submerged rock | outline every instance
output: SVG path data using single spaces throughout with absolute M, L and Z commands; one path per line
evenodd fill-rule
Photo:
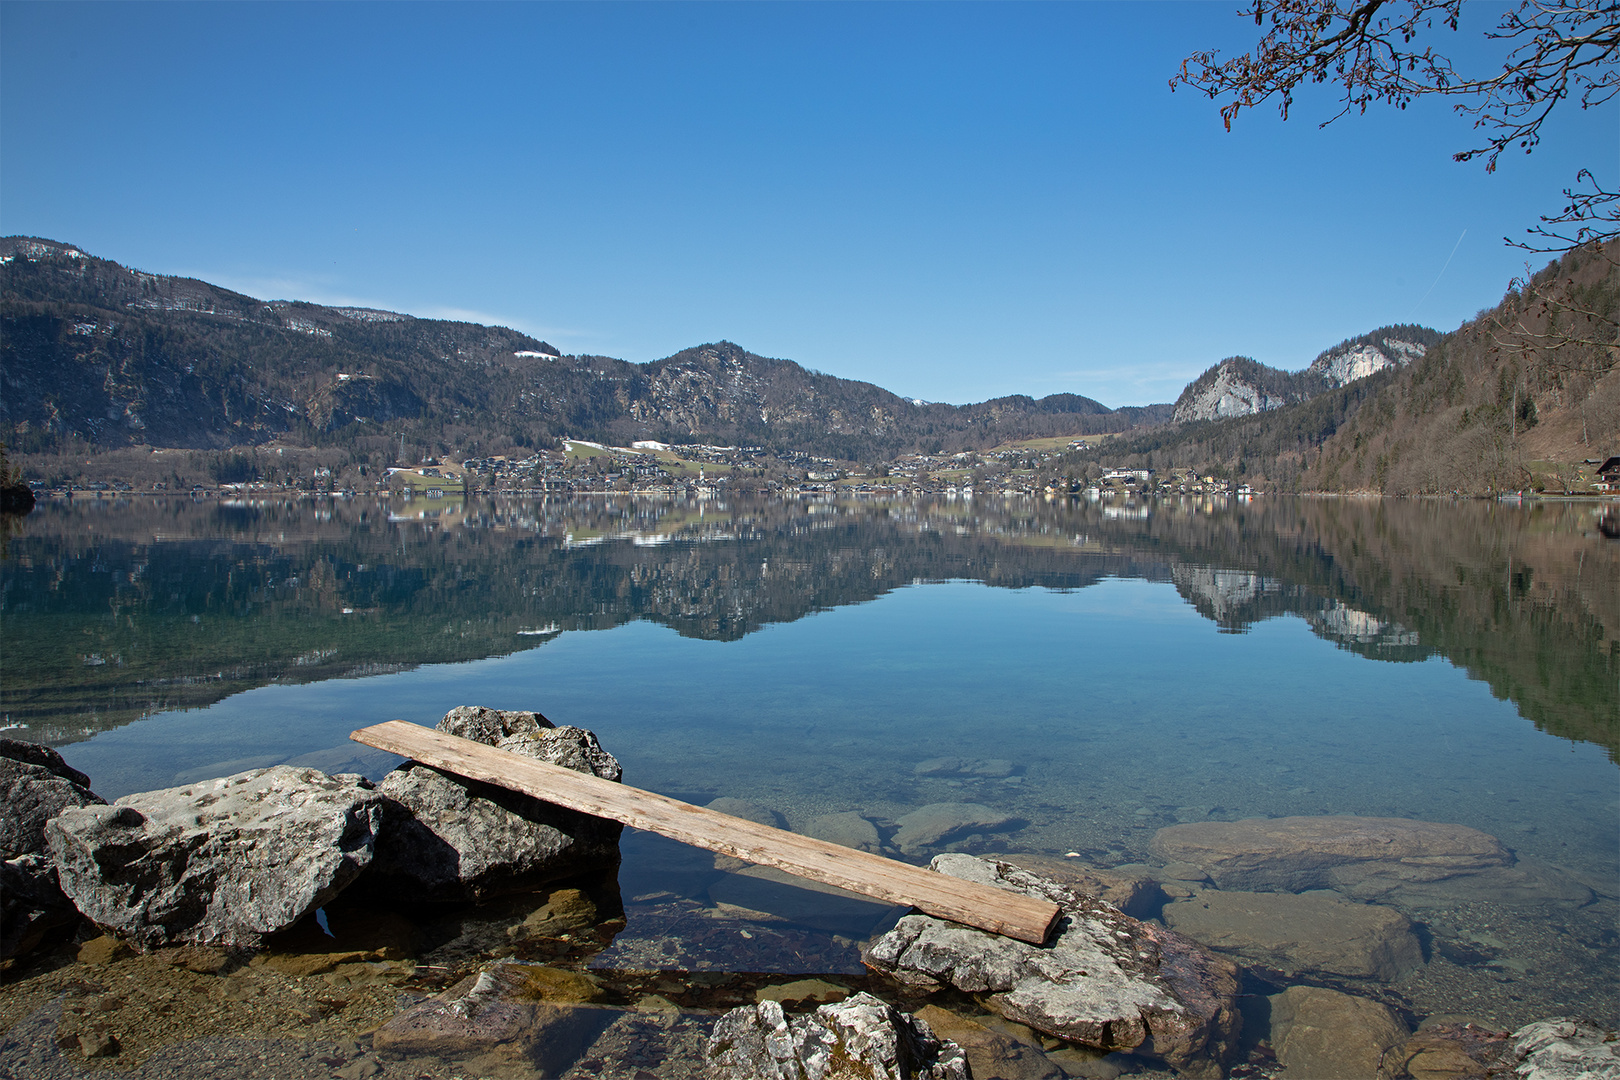
M 384 778 L 378 788 L 397 808 L 378 843 L 376 860 L 368 877 L 368 888 L 393 900 L 408 902 L 466 902 L 528 889 L 558 879 L 618 866 L 621 825 L 500 787 L 464 778 L 415 762 L 407 762 Z M 594 734 L 578 727 L 555 727 L 539 713 L 460 707 L 447 714 L 437 729 L 616 782 L 622 773 L 617 761 L 601 747 Z
M 1422 948 L 1408 919 L 1391 908 L 1350 902 L 1333 892 L 1294 894 L 1205 890 L 1194 898 L 1169 904 L 1162 911 L 1167 926 L 1223 953 L 1290 974 L 1312 972 L 1392 981 L 1423 966 Z
M 882 846 L 879 833 L 874 823 L 854 810 L 841 813 L 818 816 L 809 821 L 804 831 L 806 835 L 843 846 L 873 853 L 881 853 Z
M 898 829 L 891 841 L 903 854 L 915 854 L 951 838 L 966 834 L 1001 831 L 1015 825 L 1017 819 L 1010 815 L 976 803 L 938 803 L 924 806 L 898 819 Z
M 359 776 L 331 777 L 312 769 L 277 766 L 195 784 L 126 796 L 114 804 L 67 809 L 49 822 L 45 831 L 62 889 L 86 917 L 148 949 L 180 942 L 257 946 L 265 935 L 286 929 L 345 889 L 371 861 L 384 798 Z
M 1328 1077 L 1338 1080 L 1378 1080 L 1398 1074 L 1400 1052 L 1410 1033 L 1387 1006 L 1370 1000 L 1318 987 L 1295 986 L 1269 999 L 1271 1015 L 1271 1045 L 1285 1068 L 1284 1077 L 1311 1080 Z
M 493 1055 L 537 1066 L 543 1075 L 555 1075 L 566 1069 L 616 1017 L 615 1011 L 590 1005 L 549 1003 L 549 992 L 555 980 L 589 983 L 582 974 L 504 961 L 440 994 L 404 1009 L 372 1035 L 377 1052 L 392 1056 L 430 1054 L 442 1057 Z
M 713 1080 L 841 1080 L 858 1077 L 874 1080 L 969 1080 L 966 1058 L 954 1043 L 937 1039 L 925 1021 L 906 1015 L 869 994 L 859 993 L 840 1002 L 819 1007 L 815 1013 L 789 1019 L 778 1001 L 767 1001 L 730 1010 L 717 1021 L 705 1052 Z
M 774 828 L 782 828 L 785 822 L 779 813 L 754 801 L 730 797 L 719 797 L 708 803 L 707 808 L 732 816 Z
M 1043 1032 L 1106 1051 L 1126 1050 L 1159 1058 L 1192 1076 L 1216 1076 L 1233 1048 L 1240 1020 L 1236 1005 L 1237 967 L 1183 936 L 1133 919 L 1110 905 L 1010 865 L 957 854 L 936 856 L 931 865 L 936 871 L 1048 899 L 1064 909 L 1058 928 L 1049 943 L 1041 947 L 923 915 L 906 916 L 894 929 L 868 945 L 863 957 L 871 968 L 918 986 L 948 984 L 972 994 L 989 993 L 987 1004 L 1002 1015 Z
M 1585 1019 L 1556 1018 L 1527 1025 L 1513 1033 L 1516 1071 L 1521 1080 L 1620 1080 L 1620 1041 L 1615 1032 L 1606 1030 Z
M 1506 1077 L 1510 1073 L 1513 1059 L 1512 1038 L 1508 1033 L 1483 1029 L 1468 1023 L 1442 1023 L 1424 1027 L 1407 1042 L 1401 1052 L 1401 1068 L 1414 1080 L 1481 1080 L 1488 1076 Z
M 1511 854 L 1492 836 L 1467 826 L 1391 818 L 1324 816 L 1193 823 L 1161 828 L 1152 841 L 1152 851 L 1168 863 L 1190 863 L 1204 870 L 1221 889 L 1296 892 L 1328 888 L 1373 894 L 1407 883 L 1433 882 L 1511 864 Z
M 960 1047 L 967 1059 L 973 1077 L 1006 1080 L 1065 1080 L 1067 1073 L 1037 1046 L 991 1028 L 977 1021 L 931 1004 L 915 1012 L 916 1019 L 925 1021 L 939 1037 L 947 1038 Z

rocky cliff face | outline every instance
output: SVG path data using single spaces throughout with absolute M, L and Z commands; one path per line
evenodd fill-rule
M 1290 405 L 1393 366 L 1404 366 L 1423 356 L 1442 336 L 1436 331 L 1416 325 L 1394 325 L 1342 342 L 1323 352 L 1302 372 L 1290 372 L 1264 365 L 1246 357 L 1232 357 L 1218 363 L 1188 385 L 1176 403 L 1173 418 L 1175 422 L 1220 419 L 1254 414 Z
M 1363 336 L 1345 341 L 1321 353 L 1306 371 L 1322 377 L 1329 386 L 1340 386 L 1390 367 L 1403 367 L 1424 356 L 1427 350 L 1439 340 L 1439 333 L 1422 326 L 1398 325 L 1381 328 Z
M 1173 419 L 1177 423 L 1250 415 L 1301 401 L 1327 387 L 1320 375 L 1308 372 L 1290 373 L 1261 364 L 1247 357 L 1233 357 L 1222 361 L 1206 371 L 1185 389 L 1176 402 Z

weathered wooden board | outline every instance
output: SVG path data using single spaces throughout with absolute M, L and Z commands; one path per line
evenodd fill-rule
M 351 739 L 463 776 L 519 791 L 546 801 L 787 872 L 892 903 L 908 905 L 935 916 L 1037 944 L 1045 942 L 1060 913 L 1055 903 L 951 877 L 890 859 L 785 831 L 413 724 L 397 720 L 353 731 Z

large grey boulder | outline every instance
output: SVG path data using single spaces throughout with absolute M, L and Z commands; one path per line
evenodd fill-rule
M 360 776 L 328 776 L 313 769 L 274 766 L 180 787 L 128 795 L 114 804 L 67 809 L 48 823 L 45 833 L 63 890 L 85 916 L 147 949 L 180 942 L 256 946 L 264 936 L 287 928 L 340 893 L 369 865 L 385 799 Z
M 715 1080 L 844 1080 L 858 1077 L 873 1080 L 969 1080 L 966 1058 L 954 1043 L 937 1039 L 924 1021 L 900 1012 L 869 993 L 859 993 L 841 1002 L 822 1006 L 814 1013 L 789 1019 L 777 1000 L 732 1009 L 717 1020 L 705 1051 L 710 1075 Z
M 862 957 L 870 968 L 922 987 L 947 984 L 969 993 L 989 995 L 985 1003 L 1004 1016 L 1045 1033 L 1107 1051 L 1124 1050 L 1159 1058 L 1194 1077 L 1221 1075 L 1221 1061 L 1231 1054 L 1241 1020 L 1235 1002 L 1238 986 L 1236 966 L 1181 935 L 1135 920 L 1108 904 L 1007 864 L 956 854 L 936 856 L 930 867 L 938 872 L 1048 899 L 1064 911 L 1054 936 L 1041 947 L 923 915 L 908 916 L 867 947 Z
M 66 809 L 104 803 L 91 790 L 87 775 L 67 765 L 56 751 L 40 744 L 0 737 L 0 852 L 0 960 L 32 951 L 54 929 L 72 924 L 79 917 L 76 909 L 59 888 L 55 869 L 46 855 L 45 823 Z
M 394 900 L 410 902 L 473 902 L 504 893 L 523 891 L 557 879 L 618 866 L 620 823 L 573 811 L 518 792 L 447 773 L 416 762 L 407 762 L 383 778 L 378 789 L 391 800 L 393 814 L 378 844 L 376 861 L 367 877 L 367 888 Z M 622 770 L 590 731 L 572 726 L 557 727 L 538 713 L 463 706 L 449 712 L 437 729 L 616 782 Z
M 1367 899 L 1405 884 L 1434 882 L 1512 864 L 1511 855 L 1493 836 L 1467 826 L 1404 819 L 1343 816 L 1318 816 L 1182 824 L 1161 829 L 1153 838 L 1152 851 L 1168 863 L 1190 863 L 1204 870 L 1221 889 L 1295 892 L 1331 888 Z
M 1293 894 L 1204 890 L 1194 897 L 1164 906 L 1163 921 L 1172 929 L 1218 951 L 1252 964 L 1261 964 L 1291 975 L 1308 972 L 1393 981 L 1423 966 L 1422 948 L 1407 918 L 1391 908 L 1350 902 L 1330 890 Z
M 67 808 L 101 804 L 105 802 L 89 790 L 90 782 L 86 775 L 68 766 L 56 751 L 40 745 L 11 739 L 0 739 L 0 805 L 6 809 L 0 817 L 0 861 L 45 851 L 44 827 L 47 821 Z
M 1620 1080 L 1620 1037 L 1586 1020 L 1556 1018 L 1527 1025 L 1513 1033 L 1516 1074 L 1523 1080 Z

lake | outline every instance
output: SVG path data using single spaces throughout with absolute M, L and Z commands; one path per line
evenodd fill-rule
M 1620 1019 L 1620 783 L 1620 521 L 1613 503 L 1486 503 L 1258 498 L 1251 500 L 660 501 L 599 497 L 540 502 L 75 500 L 44 503 L 6 539 L 1 707 L 8 734 L 55 744 L 105 798 L 286 761 L 380 777 L 399 760 L 347 741 L 349 730 L 397 717 L 429 726 L 458 704 L 529 710 L 595 731 L 632 784 L 696 802 L 738 799 L 789 828 L 853 810 L 884 832 L 918 807 L 967 802 L 1003 820 L 901 855 L 921 863 L 937 850 L 1036 855 L 1151 874 L 1155 834 L 1177 823 L 1352 814 L 1464 824 L 1498 837 L 1526 872 L 1518 887 L 1385 898 L 1414 921 L 1426 962 L 1401 978 L 1298 976 L 1382 1000 L 1410 1021 L 1459 1014 L 1502 1029 L 1565 1013 Z M 619 880 L 627 924 L 608 947 L 581 961 L 595 971 L 746 972 L 858 978 L 858 944 L 898 914 L 875 905 L 813 906 L 706 853 L 627 831 Z M 1256 964 L 1249 992 L 1272 992 L 1296 979 Z M 715 937 L 711 928 L 753 918 L 759 933 Z

